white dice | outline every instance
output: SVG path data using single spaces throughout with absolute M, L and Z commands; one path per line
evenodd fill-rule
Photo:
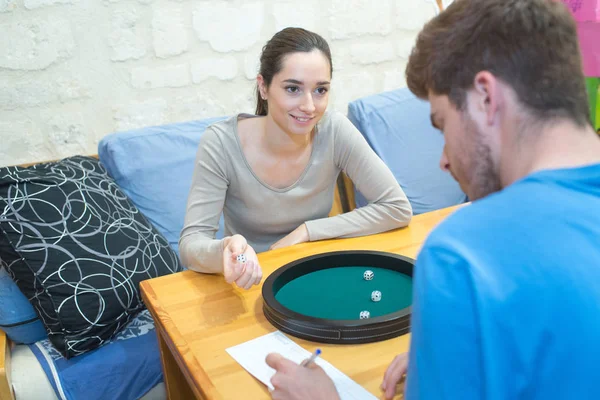
M 375 302 L 379 302 L 381 300 L 382 294 L 380 291 L 376 290 L 371 292 L 371 300 Z
M 370 318 L 370 312 L 368 311 L 361 311 L 360 314 L 360 319 L 366 319 Z
M 237 261 L 243 263 L 245 263 L 247 259 L 246 258 L 245 254 L 241 254 L 237 256 Z
M 370 281 L 371 280 L 374 278 L 374 274 L 373 271 L 369 270 L 366 270 L 363 275 L 364 280 Z

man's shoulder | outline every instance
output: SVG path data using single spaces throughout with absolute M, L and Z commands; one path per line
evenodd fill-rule
M 462 207 L 445 219 L 430 235 L 427 241 L 427 245 L 431 246 L 435 245 L 444 247 L 481 246 L 490 247 L 492 243 L 510 239 L 519 229 L 524 229 L 523 222 L 528 217 L 534 217 L 535 209 L 527 204 L 519 201 L 518 196 L 506 191 L 501 191 Z
M 569 171 L 547 171 L 531 175 L 501 190 L 460 209 L 445 220 L 436 230 L 435 235 L 457 235 L 461 238 L 467 238 L 488 237 L 491 232 L 498 240 L 505 236 L 525 231 L 546 230 L 548 222 L 557 223 L 556 217 L 563 213 L 565 206 L 577 205 L 579 199 L 583 199 L 579 191 L 564 187 L 564 182 L 572 182 L 563 175 Z M 565 197 L 569 199 L 567 204 Z
M 432 234 L 451 233 L 450 232 L 486 229 L 488 221 L 493 224 L 496 221 L 505 221 L 504 211 L 509 205 L 510 201 L 501 198 L 501 194 L 497 193 L 480 200 L 464 205 L 450 215 L 436 227 Z

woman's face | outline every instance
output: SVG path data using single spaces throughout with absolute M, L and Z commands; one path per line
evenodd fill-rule
M 297 135 L 306 135 L 311 133 L 315 126 L 322 117 L 327 107 L 328 103 L 331 75 L 331 69 L 328 59 L 320 50 L 314 50 L 310 52 L 297 52 L 286 55 L 283 60 L 283 69 L 273 77 L 270 87 L 266 87 L 260 75 L 258 81 L 262 96 L 268 100 L 268 115 L 285 133 Z

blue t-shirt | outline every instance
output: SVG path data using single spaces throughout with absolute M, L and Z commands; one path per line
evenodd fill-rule
M 427 239 L 415 267 L 412 318 L 412 338 L 407 387 L 407 399 L 600 399 L 600 164 L 579 168 L 542 171 L 531 175 L 498 192 L 459 210 L 442 223 Z

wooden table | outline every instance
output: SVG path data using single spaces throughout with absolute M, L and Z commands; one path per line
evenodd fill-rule
M 261 285 L 245 291 L 225 283 L 222 276 L 207 275 L 189 271 L 179 273 L 142 282 L 141 289 L 143 298 L 155 321 L 160 348 L 166 387 L 170 399 L 261 399 L 270 397 L 267 388 L 247 372 L 232 358 L 226 353 L 225 349 L 274 331 L 274 327 L 265 319 L 262 309 Z M 415 257 L 426 236 L 439 222 L 457 208 L 453 207 L 413 217 L 410 227 L 381 234 L 357 238 L 333 240 L 301 244 L 291 247 L 263 253 L 258 255 L 265 277 L 284 264 L 309 255 L 340 250 L 379 250 Z M 409 334 L 382 342 L 358 345 L 332 345 L 309 342 L 291 337 L 295 342 L 312 353 L 317 347 L 322 348 L 326 360 L 375 395 L 381 397 L 380 384 L 386 368 L 396 354 L 407 351 L 409 343 Z

